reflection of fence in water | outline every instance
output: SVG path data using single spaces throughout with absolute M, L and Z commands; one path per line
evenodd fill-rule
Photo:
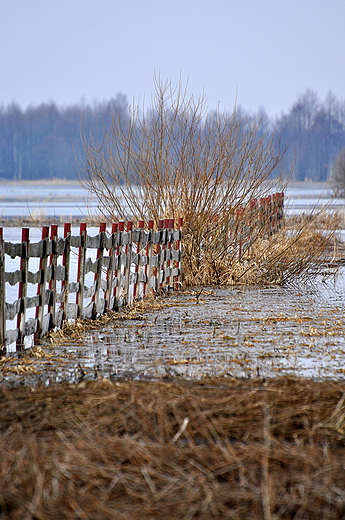
M 0 228 L 0 348 L 5 348 L 16 342 L 16 350 L 24 349 L 24 339 L 30 336 L 38 339 L 52 329 L 60 327 L 64 320 L 86 317 L 93 318 L 107 310 L 117 309 L 137 299 L 141 299 L 152 290 L 156 293 L 178 289 L 181 283 L 181 253 L 182 219 L 179 219 L 178 228 L 174 229 L 173 218 L 159 221 L 158 230 L 154 230 L 153 221 L 148 221 L 147 232 L 144 228 L 144 222 L 140 220 L 138 229 L 133 229 L 132 221 L 127 223 L 126 230 L 123 221 L 112 225 L 111 233 L 107 235 L 105 223 L 100 224 L 100 233 L 93 237 L 88 236 L 86 224 L 81 224 L 79 236 L 71 236 L 71 224 L 66 223 L 64 227 L 64 237 L 58 237 L 58 229 L 56 225 L 50 227 L 50 238 L 48 226 L 43 228 L 41 241 L 31 244 L 29 238 L 29 228 L 22 228 L 22 243 L 14 244 L 3 241 L 3 232 Z M 20 257 L 20 269 L 13 272 L 5 272 L 5 255 L 13 258 Z M 74 247 L 78 252 L 78 268 L 76 281 L 71 281 L 71 251 Z M 18 298 L 12 303 L 6 302 L 6 282 L 12 286 L 18 285 Z M 35 272 L 30 271 L 32 261 L 39 259 L 39 269 Z M 6 321 L 16 321 L 16 328 L 6 331 Z M 28 296 L 29 286 L 37 288 L 37 295 Z M 30 310 L 35 312 L 35 317 L 27 319 Z M 91 257 L 96 250 L 96 260 Z M 91 285 L 86 285 L 91 277 Z

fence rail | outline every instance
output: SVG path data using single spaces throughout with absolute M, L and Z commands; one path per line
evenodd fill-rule
M 37 339 L 56 327 L 60 327 L 63 321 L 79 317 L 94 317 L 108 310 L 118 309 L 134 300 L 143 298 L 151 289 L 155 292 L 177 290 L 181 283 L 181 257 L 182 219 L 179 219 L 176 230 L 173 219 L 160 220 L 158 230 L 154 231 L 154 222 L 149 220 L 146 231 L 144 222 L 140 221 L 137 229 L 133 229 L 133 222 L 128 222 L 125 230 L 124 222 L 113 224 L 109 234 L 105 223 L 101 223 L 99 233 L 95 236 L 88 236 L 85 222 L 80 225 L 80 235 L 72 236 L 70 223 L 64 224 L 64 237 L 58 237 L 58 226 L 54 226 L 42 228 L 42 239 L 37 243 L 29 243 L 29 228 L 22 228 L 22 243 L 14 244 L 3 240 L 3 231 L 0 227 L 0 347 L 4 351 L 8 345 L 16 343 L 16 350 L 24 349 L 24 338 L 33 335 Z M 20 269 L 13 272 L 5 272 L 5 255 L 20 259 Z M 6 301 L 6 283 L 12 286 L 18 285 L 18 297 L 12 304 Z M 77 281 L 71 281 L 71 250 L 77 250 Z M 6 320 L 17 320 L 16 329 L 6 330 Z M 39 268 L 34 273 L 30 270 L 33 259 L 39 259 Z M 38 287 L 36 295 L 28 297 L 28 286 Z M 85 278 L 90 272 L 94 282 L 89 286 L 85 286 Z M 28 309 L 34 309 L 35 317 L 27 319 Z M 91 250 L 96 250 L 96 259 L 92 258 Z

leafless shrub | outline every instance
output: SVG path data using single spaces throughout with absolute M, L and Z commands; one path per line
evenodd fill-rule
M 97 197 L 100 214 L 108 221 L 153 219 L 157 226 L 160 219 L 184 217 L 184 271 L 190 283 L 198 283 L 201 274 L 212 262 L 217 263 L 219 259 L 231 261 L 231 252 L 221 231 L 228 227 L 231 216 L 250 199 L 265 196 L 274 184 L 268 182 L 273 171 L 279 167 L 284 151 L 280 149 L 279 142 L 268 129 L 262 131 L 259 119 L 249 122 L 239 116 L 235 110 L 230 114 L 219 110 L 207 113 L 205 96 L 196 99 L 181 82 L 175 87 L 169 82 L 165 83 L 155 77 L 155 92 L 151 109 L 142 112 L 139 105 L 129 108 L 129 116 L 124 120 L 122 110 L 115 111 L 111 128 L 98 144 L 97 137 L 83 127 L 82 135 L 85 157 L 78 163 L 78 172 L 81 184 Z
M 266 223 L 253 216 L 250 234 L 250 255 L 242 258 L 233 242 L 239 223 L 235 218 L 237 212 L 248 206 L 250 200 L 265 197 L 277 184 L 282 191 L 284 187 L 281 177 L 273 183 L 270 179 L 281 163 L 285 150 L 281 150 L 276 136 L 267 129 L 262 131 L 259 120 L 248 121 L 238 116 L 236 109 L 230 114 L 219 110 L 207 113 L 205 96 L 196 99 L 180 82 L 176 87 L 155 77 L 155 91 L 151 110 L 141 111 L 139 105 L 129 108 L 129 117 L 124 119 L 122 110 L 115 111 L 112 126 L 99 143 L 92 133 L 83 128 L 82 137 L 85 157 L 77 166 L 81 184 L 98 199 L 99 212 L 106 221 L 153 219 L 157 226 L 160 219 L 184 217 L 183 248 L 184 286 L 232 283 L 283 283 L 313 270 L 332 239 L 331 235 L 324 230 L 322 240 L 317 226 L 320 221 L 318 211 L 311 212 L 308 218 L 294 224 L 293 237 L 289 230 L 267 240 Z

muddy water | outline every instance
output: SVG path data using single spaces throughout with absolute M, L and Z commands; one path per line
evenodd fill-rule
M 276 377 L 283 374 L 319 379 L 329 378 L 342 380 L 345 376 L 345 287 L 344 276 L 342 272 L 337 278 L 288 288 L 273 287 L 267 288 L 206 288 L 196 291 L 176 293 L 171 297 L 164 299 L 164 305 L 157 310 L 141 312 L 136 319 L 115 321 L 105 327 L 82 334 L 75 343 L 70 341 L 58 346 L 41 345 L 19 360 L 9 357 L 0 364 L 0 381 L 12 384 L 47 384 L 66 380 L 72 382 L 103 377 L 114 379 L 143 379 L 160 377 L 168 375 L 195 378 L 225 374 L 231 377 L 242 378 L 259 376 L 264 377 Z

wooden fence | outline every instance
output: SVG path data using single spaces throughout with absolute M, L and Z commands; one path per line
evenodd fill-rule
M 98 235 L 92 237 L 87 234 L 86 224 L 81 223 L 79 236 L 71 236 L 71 223 L 65 223 L 63 237 L 58 237 L 58 226 L 43 227 L 41 240 L 37 243 L 30 243 L 28 228 L 22 228 L 22 241 L 18 245 L 3 241 L 3 229 L 0 227 L 0 348 L 5 352 L 7 346 L 16 343 L 16 350 L 24 349 L 24 338 L 33 335 L 37 339 L 56 327 L 60 327 L 63 321 L 81 316 L 93 318 L 107 310 L 117 309 L 135 300 L 144 298 L 151 289 L 156 293 L 178 289 L 181 283 L 181 257 L 182 219 L 179 219 L 177 229 L 172 218 L 159 221 L 159 228 L 154 231 L 154 222 L 149 220 L 146 231 L 144 222 L 140 221 L 137 229 L 133 229 L 133 224 L 121 222 L 112 225 L 111 232 L 107 234 L 106 223 L 101 223 Z M 20 259 L 20 269 L 13 272 L 5 272 L 5 255 Z M 18 285 L 18 298 L 12 303 L 6 302 L 6 282 L 12 286 Z M 76 281 L 72 281 L 71 274 L 72 268 L 71 255 L 74 251 L 77 256 L 77 272 Z M 6 330 L 6 320 L 16 321 L 16 329 Z M 40 264 L 36 273 L 30 270 L 34 258 Z M 85 286 L 85 280 L 89 272 L 93 280 L 92 286 Z M 35 296 L 28 297 L 28 287 L 34 290 Z M 27 318 L 29 308 L 35 313 L 35 317 Z
M 223 250 L 232 253 L 232 257 L 237 257 L 240 262 L 245 253 L 249 254 L 251 247 L 255 240 L 261 237 L 270 237 L 280 230 L 282 226 L 284 217 L 284 192 L 274 194 L 264 198 L 250 200 L 245 204 L 241 205 L 228 214 L 224 220 L 222 229 L 219 227 L 217 217 L 209 222 L 207 235 L 210 242 L 213 242 L 216 235 L 221 238 Z
M 248 204 L 244 205 L 237 209 L 230 225 L 232 241 L 236 244 L 239 259 L 240 261 L 245 252 L 249 252 L 252 243 L 257 236 L 264 236 L 269 237 L 273 235 L 281 229 L 284 216 L 284 192 L 270 195 L 264 198 L 250 200 Z
M 22 243 L 13 244 L 3 240 L 3 231 L 0 227 L 0 351 L 15 343 L 18 351 L 24 349 L 24 338 L 33 335 L 37 340 L 53 328 L 59 328 L 65 320 L 86 317 L 93 318 L 107 310 L 117 309 L 135 300 L 144 298 L 151 290 L 158 294 L 163 291 L 177 290 L 181 284 L 181 258 L 182 218 L 175 229 L 173 218 L 159 221 L 158 229 L 154 231 L 154 222 L 149 220 L 146 230 L 144 221 L 140 221 L 137 229 L 133 229 L 133 222 L 128 222 L 125 230 L 124 222 L 113 224 L 109 234 L 104 223 L 100 225 L 99 233 L 93 237 L 87 235 L 86 224 L 81 223 L 79 236 L 71 236 L 71 223 L 65 223 L 63 237 L 58 237 L 58 226 L 43 227 L 41 240 L 37 243 L 30 243 L 28 228 L 22 228 Z M 234 247 L 239 259 L 249 251 L 257 233 L 271 236 L 281 228 L 284 214 L 284 193 L 276 193 L 265 198 L 251 200 L 229 216 L 229 222 L 223 235 L 225 240 Z M 20 269 L 13 272 L 5 272 L 5 255 L 20 259 Z M 12 303 L 6 302 L 6 283 L 18 286 L 18 298 Z M 72 281 L 72 270 L 71 250 L 77 253 L 76 281 Z M 33 272 L 29 269 L 33 259 L 39 259 L 39 269 Z M 16 329 L 6 330 L 6 320 L 16 321 Z M 85 280 L 89 273 L 93 273 L 93 283 L 86 287 Z M 28 295 L 28 288 L 34 286 L 34 296 Z M 36 317 L 27 317 L 30 308 Z M 96 254 L 96 259 L 89 255 L 92 249 Z

